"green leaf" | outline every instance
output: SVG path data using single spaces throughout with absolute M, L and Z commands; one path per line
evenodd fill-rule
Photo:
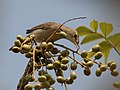
M 110 36 L 107 38 L 112 44 L 113 45 L 116 47 L 119 52 L 120 52 L 120 33 L 116 33 L 118 34 L 115 34 L 111 36 Z
M 96 40 L 99 39 L 103 38 L 101 34 L 99 33 L 91 33 L 93 34 L 89 34 L 85 36 L 81 43 L 81 44 L 85 44 Z
M 76 28 L 77 33 L 78 31 L 79 36 L 85 36 L 85 35 L 93 33 L 93 31 L 88 28 L 84 26 L 80 26 Z
M 107 61 L 107 59 L 109 55 L 110 51 L 112 47 L 111 47 L 109 43 L 108 45 L 108 42 L 104 40 L 105 41 L 100 42 L 99 45 L 101 46 L 101 50 L 99 50 L 103 53 L 105 60 L 105 64 Z
M 100 25 L 101 32 L 105 35 L 105 37 L 111 33 L 113 29 L 112 24 L 104 22 L 101 22 Z
M 90 22 L 90 27 L 96 32 L 98 28 L 98 21 L 94 20 Z

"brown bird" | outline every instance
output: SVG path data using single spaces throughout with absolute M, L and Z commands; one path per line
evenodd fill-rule
M 53 42 L 54 42 L 60 39 L 61 39 L 63 38 L 59 35 L 60 31 L 62 31 L 66 33 L 67 34 L 66 39 L 70 41 L 78 48 L 79 48 L 79 36 L 76 30 L 65 26 L 61 24 L 53 22 L 46 22 L 48 23 L 41 24 L 32 28 L 27 30 L 26 34 L 28 34 L 28 36 L 33 35 L 35 36 L 35 40 L 36 42 L 40 42 L 48 40 L 47 42 L 50 42 L 48 41 Z M 49 37 L 55 32 L 56 30 L 56 32 L 50 39 Z M 49 41 L 48 39 L 49 38 Z

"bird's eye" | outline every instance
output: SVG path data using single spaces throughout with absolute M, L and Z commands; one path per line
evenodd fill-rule
M 77 38 L 77 35 L 75 33 L 74 37 Z

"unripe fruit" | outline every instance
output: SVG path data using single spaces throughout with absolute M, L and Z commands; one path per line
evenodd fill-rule
M 76 70 L 77 68 L 77 63 L 73 62 L 70 64 L 71 71 L 72 70 Z
M 47 80 L 51 79 L 52 78 L 50 74 L 44 74 L 45 77 L 46 75 Z
M 101 76 L 102 72 L 100 69 L 101 68 L 97 68 L 96 72 L 95 73 L 97 77 Z
M 22 46 L 22 50 L 26 53 L 30 51 L 31 46 L 29 45 L 25 44 Z
M 33 55 L 33 53 L 31 52 L 29 52 L 25 54 L 26 59 L 27 58 L 31 58 Z
M 100 45 L 96 45 L 92 47 L 92 51 L 95 52 L 99 52 L 101 47 Z
M 60 31 L 59 35 L 64 38 L 68 37 L 67 36 L 67 35 L 64 31 Z
M 83 50 L 81 54 L 81 55 L 82 58 L 86 58 L 88 54 L 89 53 L 85 51 L 87 50 Z
M 58 54 L 59 51 L 58 48 L 53 47 L 55 48 L 51 49 L 51 53 L 54 54 Z
M 16 39 L 17 37 L 18 41 L 19 39 L 21 43 L 26 39 L 24 38 L 20 35 L 17 35 Z
M 120 82 L 114 82 L 113 85 L 115 88 L 120 88 Z
M 54 44 L 53 46 L 52 42 L 48 42 L 47 47 L 46 45 L 46 50 L 50 50 L 54 48 Z
M 63 73 L 61 69 L 57 69 L 56 72 L 56 76 L 63 76 Z
M 82 59 L 84 60 L 84 62 L 88 63 L 86 62 L 90 61 L 90 60 L 86 58 Z
M 65 84 L 71 84 L 75 81 L 70 77 L 66 78 L 65 82 L 67 83 Z
M 117 76 L 119 75 L 118 71 L 114 70 L 112 72 L 111 70 L 111 75 L 116 77 Z
M 110 66 L 114 61 L 115 63 L 115 60 L 111 60 L 109 61 L 108 61 L 107 65 Z
M 95 59 L 100 59 L 102 56 L 102 52 L 97 52 L 95 55 Z
M 56 81 L 52 78 L 47 81 L 51 84 L 49 85 L 53 85 L 55 82 Z
M 34 86 L 34 90 L 40 90 L 42 88 L 40 84 L 35 84 Z
M 18 39 L 14 41 L 15 46 L 16 46 L 20 47 L 21 45 L 20 39 L 19 41 Z
M 41 82 L 45 82 L 47 80 L 46 76 L 42 75 L 38 77 L 38 81 Z
M 89 61 L 85 64 L 89 67 L 92 67 L 93 65 L 93 61 Z
M 50 83 L 47 81 L 43 82 L 41 82 L 41 86 L 45 88 L 50 88 Z
M 14 53 L 19 53 L 21 50 L 19 47 L 15 46 L 14 47 L 13 45 L 12 50 Z
M 45 90 L 54 90 L 54 88 L 52 87 L 48 88 Z
M 44 74 L 49 74 L 44 70 L 40 70 L 38 73 L 39 77 L 40 76 Z
M 110 70 L 115 70 L 117 66 L 116 62 L 114 62 L 110 64 Z
M 45 57 L 47 58 L 51 58 L 51 55 L 48 51 L 44 53 Z
M 63 57 L 67 57 L 69 55 L 69 51 L 67 50 L 63 50 L 61 53 L 61 54 Z
M 107 66 L 103 64 L 104 65 L 100 65 L 100 70 L 104 72 L 105 71 L 107 70 Z
M 67 65 L 63 64 L 61 64 L 61 69 L 63 70 L 67 70 L 68 69 Z
M 65 80 L 63 76 L 58 76 L 57 79 L 58 83 L 64 83 L 65 81 Z
M 84 74 L 87 76 L 89 76 L 91 74 L 91 70 L 89 68 L 85 68 L 84 70 Z
M 47 69 L 50 70 L 54 69 L 54 67 L 52 63 L 51 63 L 47 65 Z
M 40 45 L 41 48 L 46 48 L 47 44 L 46 42 L 42 42 Z
M 70 76 L 73 80 L 77 78 L 77 76 L 75 72 L 73 71 L 71 71 L 70 74 Z
M 26 84 L 28 85 L 25 85 L 24 89 L 27 90 L 32 90 L 33 86 L 30 84 Z
M 30 75 L 26 76 L 26 77 L 29 82 L 32 82 L 36 79 L 31 75 Z
M 62 59 L 61 62 L 63 64 L 67 64 L 69 61 L 70 60 L 66 57 Z
M 54 68 L 58 69 L 59 67 L 60 69 L 61 65 L 59 61 L 57 60 L 56 59 L 53 63 Z

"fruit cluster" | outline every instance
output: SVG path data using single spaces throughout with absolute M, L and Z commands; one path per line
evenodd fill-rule
M 110 70 L 112 76 L 118 76 L 119 73 L 118 72 L 116 69 L 117 65 L 115 61 L 113 60 L 108 60 L 110 61 L 106 64 L 102 62 L 99 61 L 99 58 L 100 60 L 102 56 L 102 52 L 100 52 L 100 45 L 96 45 L 92 47 L 92 51 L 90 52 L 88 52 L 84 50 L 80 53 L 68 48 L 64 47 L 63 46 L 64 50 L 60 50 L 51 42 L 42 42 L 38 45 L 33 45 L 35 41 L 34 40 L 34 36 L 28 37 L 25 38 L 20 35 L 18 35 L 15 41 L 13 46 L 9 49 L 15 53 L 20 53 L 25 55 L 25 57 L 30 59 L 29 66 L 33 70 L 29 69 L 32 71 L 24 71 L 28 73 L 25 74 L 23 78 L 28 82 L 24 86 L 25 90 L 32 90 L 33 87 L 35 89 L 33 90 L 38 90 L 46 88 L 46 90 L 54 90 L 54 87 L 52 86 L 56 81 L 61 84 L 64 84 L 65 86 L 68 84 L 73 84 L 73 83 L 77 77 L 75 70 L 77 69 L 78 65 L 81 65 L 84 70 L 83 71 L 86 76 L 89 76 L 91 73 L 91 67 L 96 64 L 98 65 L 98 67 L 95 72 L 95 73 L 97 77 L 101 76 L 102 72 L 105 72 L 106 70 Z M 70 52 L 75 53 L 81 56 L 82 60 L 83 61 L 80 61 L 76 60 L 74 54 L 72 58 L 72 56 L 70 56 Z M 65 78 L 64 72 L 66 71 L 69 70 L 70 72 L 70 73 L 69 77 Z M 53 71 L 55 73 L 56 79 L 54 79 L 49 72 L 49 71 Z M 94 53 L 94 58 L 92 61 L 91 57 L 89 57 L 91 53 Z M 34 82 L 34 86 L 30 83 L 33 82 Z M 38 73 L 38 75 L 35 74 Z M 23 81 L 22 83 L 24 83 Z

